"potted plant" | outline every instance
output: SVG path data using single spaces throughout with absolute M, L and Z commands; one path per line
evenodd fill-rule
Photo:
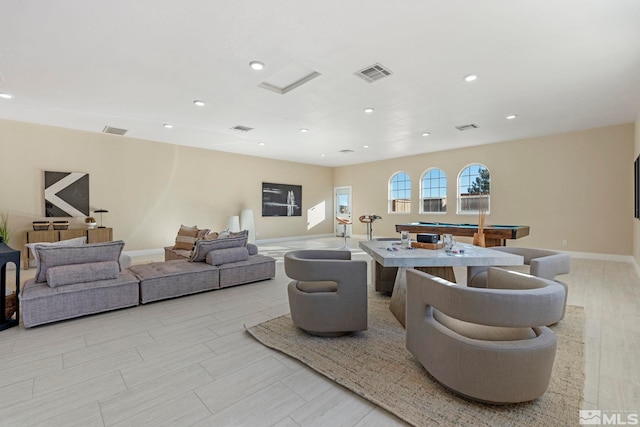
M 94 229 L 96 226 L 96 221 L 94 217 L 93 217 L 90 216 L 85 218 L 85 223 L 86 223 L 88 228 L 90 229 Z
M 8 243 L 11 235 L 11 233 L 8 226 L 8 214 L 9 213 L 4 212 L 0 213 L 0 242 L 3 242 Z

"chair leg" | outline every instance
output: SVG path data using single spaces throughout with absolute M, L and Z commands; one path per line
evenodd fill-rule
M 343 250 L 347 250 L 349 249 L 347 243 L 347 224 L 344 224 L 344 229 L 343 233 L 344 239 L 344 246 L 338 249 Z

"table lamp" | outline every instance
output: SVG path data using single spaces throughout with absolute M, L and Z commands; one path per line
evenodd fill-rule
M 97 228 L 105 228 L 103 225 L 103 213 L 107 213 L 110 211 L 103 209 L 99 209 L 94 211 L 95 213 L 99 213 L 100 215 L 100 226 Z

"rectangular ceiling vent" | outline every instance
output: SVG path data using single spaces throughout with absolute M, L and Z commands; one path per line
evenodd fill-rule
M 468 124 L 466 125 L 456 126 L 456 130 L 457 129 L 461 131 L 464 131 L 478 128 L 478 125 L 474 124 Z
M 247 132 L 252 130 L 255 129 L 250 127 L 239 125 L 237 125 L 231 128 L 231 129 L 236 131 L 243 132 Z
M 387 68 L 378 63 L 373 65 L 365 68 L 353 74 L 359 77 L 370 83 L 377 81 L 383 78 L 387 77 L 393 73 Z
M 128 130 L 124 129 L 117 128 L 109 126 L 105 126 L 102 132 L 104 133 L 117 135 L 121 135 L 121 136 L 126 134 Z

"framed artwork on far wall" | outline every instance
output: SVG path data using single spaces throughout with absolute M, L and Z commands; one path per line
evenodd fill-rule
M 80 172 L 62 172 L 44 171 L 44 191 L 45 217 L 84 217 L 89 216 L 89 174 Z
M 262 182 L 262 217 L 277 216 L 302 216 L 302 186 L 285 184 L 270 183 Z

